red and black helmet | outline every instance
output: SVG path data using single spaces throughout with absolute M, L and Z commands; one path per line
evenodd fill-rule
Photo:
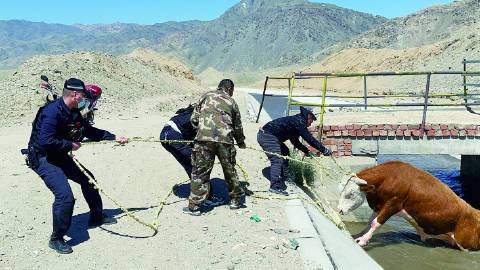
M 85 85 L 86 93 L 87 98 L 88 98 L 94 101 L 98 100 L 101 97 L 102 91 L 101 87 L 100 87 L 96 85 Z

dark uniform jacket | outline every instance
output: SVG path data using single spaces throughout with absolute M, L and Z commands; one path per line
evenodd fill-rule
M 62 157 L 72 150 L 72 142 L 80 142 L 86 137 L 94 141 L 109 140 L 115 140 L 115 135 L 107 131 L 92 127 L 81 115 L 79 109 L 69 109 L 62 98 L 58 98 L 44 107 L 40 108 L 32 126 L 32 132 L 29 143 L 29 147 L 33 146 L 36 152 L 41 155 Z
M 305 146 L 299 141 L 299 137 L 301 137 L 310 145 L 316 149 L 323 153 L 325 151 L 325 147 L 317 140 L 310 133 L 307 128 L 307 118 L 309 112 L 305 110 L 301 110 L 299 114 L 292 116 L 282 117 L 271 121 L 266 124 L 262 127 L 262 130 L 267 133 L 274 135 L 281 142 L 288 140 L 298 149 L 306 154 L 309 152 L 306 146 Z
M 185 140 L 192 140 L 195 138 L 196 134 L 196 130 L 193 126 L 190 121 L 193 110 L 193 106 L 182 110 L 179 110 L 177 114 L 170 119 L 170 121 L 173 121 L 178 128 L 182 135 Z

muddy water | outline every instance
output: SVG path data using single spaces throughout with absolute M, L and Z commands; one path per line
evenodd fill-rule
M 417 270 L 462 269 L 467 270 L 480 269 L 480 252 L 464 252 L 447 246 L 441 242 L 436 240 L 428 240 L 424 244 L 411 226 L 404 221 L 395 219 L 396 220 L 389 221 L 374 234 L 369 244 L 365 249 L 367 253 L 383 267 L 388 270 L 398 270 L 411 269 Z M 362 231 L 367 224 L 365 223 L 350 223 L 346 225 L 352 234 L 356 234 Z
M 480 252 L 464 252 L 448 246 L 444 243 L 438 240 L 433 240 L 429 239 L 426 243 L 422 242 L 412 227 L 402 219 L 395 217 L 391 219 L 374 234 L 369 244 L 365 249 L 370 256 L 386 269 L 390 270 L 411 269 L 419 270 L 456 269 L 480 269 Z M 379 156 L 378 162 L 383 163 L 389 160 L 402 160 L 427 171 L 428 171 L 450 187 L 456 194 L 475 206 L 475 202 L 470 200 L 467 195 L 470 188 L 465 186 L 459 176 L 460 164 L 459 160 L 447 155 L 437 156 L 409 155 L 396 155 L 394 156 Z M 360 233 L 367 225 L 366 223 L 348 223 L 347 227 L 353 235 Z M 475 200 L 479 197 L 477 193 Z

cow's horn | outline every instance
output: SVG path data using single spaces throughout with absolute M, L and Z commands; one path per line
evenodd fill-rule
M 355 176 L 354 181 L 357 185 L 367 185 L 367 182 L 364 180 L 357 177 L 356 178 Z

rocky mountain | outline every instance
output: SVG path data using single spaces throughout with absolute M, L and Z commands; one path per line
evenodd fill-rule
M 242 0 L 217 19 L 210 21 L 170 22 L 152 25 L 121 24 L 101 25 L 67 25 L 38 23 L 22 21 L 0 21 L 0 66 L 15 66 L 31 56 L 38 54 L 52 54 L 65 53 L 74 50 L 90 50 L 115 54 L 126 53 L 138 47 L 149 48 L 176 56 L 181 59 L 198 72 L 212 67 L 218 70 L 236 71 L 255 70 L 310 61 L 313 53 L 339 42 L 347 40 L 385 22 L 385 18 L 362 13 L 328 4 L 311 3 L 306 0 Z
M 364 72 L 387 71 L 438 71 L 463 70 L 462 59 L 480 60 L 480 0 L 475 0 L 454 1 L 450 4 L 433 6 L 405 17 L 396 18 L 362 34 L 348 42 L 339 43 L 316 54 L 317 63 L 304 68 L 303 72 Z M 421 92 L 425 87 L 425 76 L 408 76 L 406 77 L 381 77 L 369 79 L 369 89 L 378 93 L 387 92 Z M 463 92 L 463 80 L 462 76 L 444 75 L 432 76 L 431 88 L 439 92 Z M 362 89 L 362 78 L 356 79 L 345 79 L 334 81 L 330 84 L 331 88 L 337 91 L 356 91 Z M 480 83 L 479 77 L 468 77 L 468 83 Z M 480 65 L 469 65 L 469 71 L 480 71 Z M 307 88 L 315 88 L 314 82 L 305 82 Z M 480 88 L 470 87 L 470 92 L 480 93 Z
M 385 17 L 377 17 L 328 4 L 311 3 L 305 0 L 244 0 L 230 9 L 218 19 L 200 24 L 188 31 L 182 31 L 174 33 L 162 41 L 162 48 L 168 48 L 167 52 L 177 54 L 200 71 L 213 67 L 218 70 L 236 71 L 255 70 L 306 62 L 310 61 L 312 53 L 341 41 L 347 40 L 386 21 Z

